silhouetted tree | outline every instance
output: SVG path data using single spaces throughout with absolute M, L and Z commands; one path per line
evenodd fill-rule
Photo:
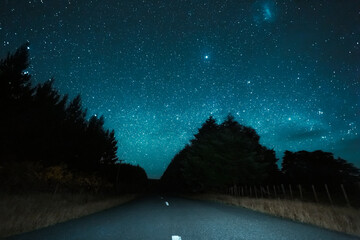
M 254 129 L 242 125 L 235 121 L 233 115 L 228 115 L 224 122 L 220 125 L 211 117 L 203 124 L 189 146 L 186 146 L 172 161 L 162 177 L 162 183 L 169 188 L 177 186 L 182 186 L 185 190 L 198 191 L 220 191 L 233 184 L 257 184 L 266 181 L 275 181 L 277 171 L 276 158 L 273 151 L 267 149 L 259 144 L 259 137 Z
M 198 129 L 198 133 L 194 135 L 195 139 L 190 141 L 193 142 L 194 142 L 213 133 L 218 129 L 218 125 L 213 117 L 214 116 L 210 116 L 205 122 L 206 123 L 202 124 L 201 128 Z
M 85 119 L 87 110 L 82 108 L 81 97 L 80 95 L 77 95 L 70 103 L 68 107 L 66 109 L 66 120 L 75 125 L 76 127 L 83 128 L 85 127 Z
M 87 168 L 93 170 L 97 168 L 100 164 L 104 164 L 109 165 L 114 164 L 118 160 L 116 156 L 117 148 L 117 142 L 115 138 L 115 134 L 114 130 L 110 131 L 103 128 L 104 122 L 104 117 L 97 118 L 96 116 L 92 116 L 89 120 L 86 130 L 85 137 L 83 140 L 82 147 L 88 151 L 83 151 L 87 154 L 83 158 L 87 163 Z
M 23 45 L 13 54 L 8 53 L 7 57 L 0 61 L 0 102 L 3 108 L 6 102 L 7 104 L 11 103 L 14 104 L 15 101 L 21 101 L 30 97 L 33 91 L 31 87 L 30 76 L 26 70 L 29 65 L 29 57 L 28 48 L 29 44 L 27 43 Z
M 351 164 L 340 158 L 336 159 L 334 158 L 332 153 L 322 151 L 318 150 L 313 152 L 302 151 L 296 152 L 285 151 L 282 164 L 282 171 L 286 179 L 291 183 L 313 184 L 350 183 L 360 181 L 360 174 L 359 170 Z
M 11 172 L 18 174 L 19 176 L 12 175 L 13 179 L 21 179 L 14 182 L 16 186 L 25 175 L 35 177 L 42 174 L 32 174 L 21 172 L 25 170 L 34 173 L 40 172 L 46 169 L 59 169 L 64 172 L 71 172 L 78 173 L 80 179 L 92 182 L 92 188 L 98 189 L 97 179 L 99 178 L 111 181 L 113 185 L 119 185 L 119 181 L 114 178 L 121 178 L 123 185 L 130 182 L 134 186 L 147 178 L 144 170 L 139 167 L 117 164 L 117 142 L 115 138 L 115 131 L 104 129 L 104 117 L 93 116 L 87 121 L 86 116 L 86 110 L 82 106 L 80 94 L 68 103 L 68 95 L 62 96 L 53 86 L 53 79 L 32 88 L 30 75 L 25 71 L 29 64 L 28 44 L 24 44 L 13 54 L 8 54 L 7 58 L 0 61 L 0 109 L 3 114 L 0 120 L 0 166 L 1 172 L 5 171 L 4 166 Z M 7 182 L 9 187 L 11 180 L 3 174 L 0 179 L 2 183 Z M 20 171 L 11 171 L 14 167 Z M 133 178 L 140 178 L 136 182 Z M 119 177 L 119 172 L 124 175 Z M 35 181 L 25 180 L 30 183 Z M 124 178 L 129 178 L 126 182 Z M 28 166 L 23 168 L 19 166 Z
M 27 128 L 27 110 L 31 104 L 31 97 L 33 92 L 30 81 L 30 76 L 26 71 L 29 64 L 28 57 L 28 43 L 23 45 L 13 54 L 8 53 L 7 57 L 0 61 L 0 109 L 1 113 L 0 124 L 0 159 L 5 159 L 9 158 L 16 160 L 20 158 L 21 152 L 21 136 Z
M 113 164 L 118 161 L 118 159 L 116 153 L 118 148 L 117 145 L 117 141 L 115 137 L 115 132 L 113 129 L 110 133 L 107 129 L 106 136 L 106 145 L 104 151 L 104 153 L 101 160 L 101 164 L 105 164 L 110 165 L 108 164 Z
M 274 150 L 273 149 L 269 149 L 264 146 L 262 146 L 260 152 L 260 157 L 258 161 L 263 164 L 263 178 L 265 179 L 262 181 L 268 184 L 275 183 L 280 183 L 283 181 L 283 177 L 282 173 L 279 169 L 277 163 L 278 159 L 276 158 L 276 154 Z
M 147 184 L 147 177 L 146 173 L 143 168 L 142 169 L 139 165 L 135 166 L 134 166 L 130 164 L 123 163 L 121 164 L 116 164 L 117 168 L 118 166 L 117 173 L 118 174 L 117 181 L 117 187 L 119 192 L 137 192 L 141 191 L 145 189 Z
M 163 190 L 168 191 L 176 192 L 183 191 L 188 188 L 186 185 L 186 181 L 184 177 L 184 168 L 183 166 L 187 156 L 189 149 L 190 151 L 190 146 L 186 145 L 180 152 L 176 154 L 163 174 L 161 178 L 161 185 L 163 189 Z
M 62 161 L 64 149 L 64 145 L 63 143 L 65 139 L 64 132 L 65 109 L 68 97 L 66 94 L 63 98 L 53 86 L 54 80 L 52 79 L 36 86 L 32 101 L 32 105 L 28 112 L 28 128 L 27 133 L 30 135 L 26 137 L 29 142 L 25 147 L 29 149 L 26 152 L 28 158 L 33 156 L 33 160 L 41 161 L 47 165 L 56 164 Z

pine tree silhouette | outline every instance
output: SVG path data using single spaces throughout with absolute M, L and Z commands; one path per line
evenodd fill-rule
M 86 109 L 83 108 L 80 95 L 77 96 L 68 103 L 68 95 L 61 96 L 55 88 L 53 79 L 37 85 L 35 89 L 31 87 L 31 77 L 26 71 L 29 64 L 28 44 L 24 44 L 13 54 L 8 54 L 4 60 L 0 60 L 0 108 L 3 114 L 0 120 L 0 165 L 4 163 L 11 168 L 18 168 L 17 173 L 21 178 L 29 173 L 22 172 L 20 166 L 32 166 L 38 165 L 43 167 L 60 166 L 74 172 L 92 177 L 96 176 L 119 185 L 119 167 L 117 155 L 117 142 L 115 138 L 115 131 L 104 129 L 104 117 L 97 118 L 96 116 L 86 119 Z M 130 165 L 125 167 L 130 172 L 123 175 L 132 178 L 133 173 L 141 179 L 147 178 L 143 169 Z M 9 174 L 9 178 L 2 182 L 11 181 Z M 144 184 L 143 180 L 136 183 Z M 39 169 L 30 169 L 35 172 Z
M 162 181 L 165 186 L 175 189 L 177 185 L 181 190 L 200 191 L 220 191 L 229 186 L 235 184 L 256 184 L 268 181 L 276 181 L 274 175 L 279 174 L 276 162 L 277 160 L 273 151 L 261 146 L 259 142 L 259 136 L 254 129 L 242 125 L 235 121 L 233 115 L 228 115 L 224 122 L 218 125 L 213 117 L 209 117 L 201 127 L 195 136 L 186 147 L 175 156 L 162 177 Z
M 0 60 L 0 103 L 4 104 L 13 102 L 17 100 L 21 100 L 26 99 L 30 97 L 33 91 L 31 87 L 30 76 L 26 70 L 29 65 L 29 55 L 28 50 L 29 44 L 27 43 L 23 45 L 13 54 L 8 53 L 7 57 L 3 60 Z

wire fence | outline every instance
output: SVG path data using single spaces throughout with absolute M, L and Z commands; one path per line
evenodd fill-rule
M 235 185 L 227 189 L 226 194 L 238 197 L 262 198 L 266 198 L 296 200 L 325 204 L 346 206 L 360 208 L 360 183 L 355 183 L 353 184 L 287 184 L 265 185 Z

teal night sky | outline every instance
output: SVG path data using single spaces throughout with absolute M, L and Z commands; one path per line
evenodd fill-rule
M 149 177 L 160 177 L 172 158 L 191 138 L 204 121 L 212 114 L 220 123 L 228 113 L 232 113 L 240 123 L 254 127 L 261 137 L 261 143 L 275 150 L 279 159 L 284 151 L 313 150 L 319 149 L 332 152 L 360 167 L 360 0 L 305 1 L 301 0 L 259 0 L 255 1 L 221 0 L 136 1 L 94 0 L 31 0 L 24 1 L 2 0 L 0 4 L 0 53 L 3 58 L 8 51 L 12 52 L 26 41 L 30 41 L 31 67 L 29 71 L 35 82 L 43 82 L 55 76 L 55 85 L 62 93 L 81 94 L 84 106 L 88 108 L 88 115 L 104 115 L 107 127 L 115 130 L 119 145 L 118 156 L 127 162 L 143 166 Z

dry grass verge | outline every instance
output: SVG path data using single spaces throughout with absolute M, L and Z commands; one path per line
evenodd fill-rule
M 135 198 L 135 195 L 127 195 L 112 197 L 96 196 L 85 194 L 58 194 L 56 195 L 44 193 L 31 193 L 33 194 L 21 195 L 0 194 L 0 238 L 37 229 L 76 218 L 94 213 L 129 201 Z
M 256 199 L 244 197 L 235 197 L 226 195 L 214 194 L 203 194 L 199 195 L 193 195 L 189 197 L 202 200 L 210 200 L 247 208 L 277 216 L 315 225 L 337 231 L 360 236 L 360 210 L 356 209 L 336 206 L 332 207 L 328 205 L 324 205 L 307 202 L 303 202 L 296 200 L 272 199 Z

